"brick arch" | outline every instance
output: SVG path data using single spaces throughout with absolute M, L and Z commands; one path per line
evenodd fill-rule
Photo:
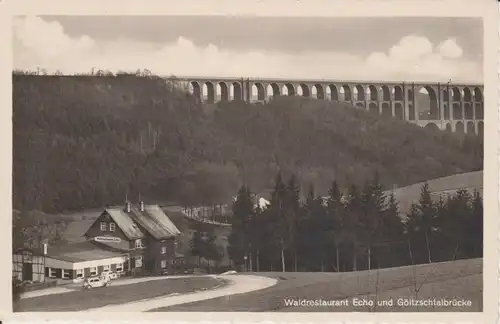
M 338 101 L 339 99 L 339 90 L 335 85 L 331 84 L 327 86 L 330 91 L 330 96 L 331 100 Z
M 391 91 L 388 86 L 384 85 L 381 88 L 382 96 L 382 100 L 385 101 L 391 101 Z
M 353 88 L 356 90 L 356 96 L 355 100 L 361 101 L 365 101 L 366 99 L 365 88 L 361 85 L 357 85 Z
M 295 86 L 291 83 L 286 83 L 285 85 L 284 83 L 284 88 L 288 89 L 287 90 L 288 96 L 295 96 L 296 94 Z
M 261 83 L 255 83 L 253 86 L 256 88 L 257 92 L 257 98 L 260 102 L 261 101 L 266 99 L 266 93 L 264 85 Z
M 191 81 L 190 83 L 193 90 L 193 96 L 199 100 L 203 99 L 202 98 L 202 91 L 200 83 L 196 81 Z
M 203 86 L 206 88 L 207 96 L 207 102 L 210 103 L 215 103 L 216 90 L 214 85 L 212 82 L 208 81 L 206 82 L 205 82 Z
M 281 95 L 281 91 L 280 86 L 276 83 L 272 83 L 268 85 L 268 89 L 270 88 L 273 94 L 273 98 L 275 96 L 279 96 Z
M 369 100 L 372 101 L 378 101 L 378 97 L 379 97 L 378 93 L 378 89 L 374 85 L 370 85 L 368 86 L 369 94 Z
M 298 88 L 300 88 L 302 92 L 302 96 L 305 97 L 309 97 L 311 96 L 311 92 L 308 85 L 307 85 L 303 83 L 302 83 L 300 84 L 299 84 Z
M 233 100 L 238 101 L 239 101 L 243 100 L 243 94 L 241 84 L 238 82 L 234 82 L 231 84 L 233 95 Z
M 344 101 L 352 101 L 353 99 L 353 97 L 351 89 L 349 85 L 342 85 L 342 87 L 341 87 L 344 91 Z
M 395 101 L 403 101 L 404 99 L 403 88 L 401 86 L 397 85 L 398 86 L 394 86 L 393 91 L 393 96 Z
M 325 91 L 322 85 L 320 84 L 316 84 L 312 87 L 316 89 L 316 98 L 319 99 L 325 99 Z
M 425 126 L 426 129 L 435 130 L 439 130 L 439 127 L 434 123 L 431 122 L 426 125 Z
M 220 82 L 216 85 L 219 87 L 220 91 L 220 100 L 224 102 L 229 101 L 229 89 L 228 85 L 224 82 Z

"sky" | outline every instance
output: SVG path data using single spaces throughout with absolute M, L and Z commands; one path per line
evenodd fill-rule
M 20 16 L 13 21 L 13 64 L 15 69 L 32 70 L 43 68 L 50 72 L 60 71 L 64 73 L 89 72 L 93 68 L 113 71 L 147 69 L 158 75 L 278 78 L 303 79 L 402 81 L 464 82 L 483 83 L 483 26 L 480 18 L 409 17 L 402 18 L 384 17 L 313 17 L 169 16 Z

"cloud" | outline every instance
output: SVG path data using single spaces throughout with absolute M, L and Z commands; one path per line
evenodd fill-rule
M 438 46 L 439 52 L 443 57 L 445 57 L 453 59 L 457 59 L 461 57 L 463 53 L 463 50 L 459 47 L 455 41 L 456 40 L 449 39 L 443 42 Z
M 456 82 L 482 82 L 482 63 L 463 59 L 463 51 L 454 39 L 446 39 L 436 47 L 425 37 L 411 35 L 404 37 L 396 44 L 384 52 L 375 52 L 365 57 L 345 52 L 307 52 L 296 54 L 272 51 L 240 52 L 210 45 L 204 47 L 196 46 L 188 39 L 181 36 L 173 43 L 159 44 L 127 39 L 108 41 L 93 39 L 87 36 L 75 38 L 67 35 L 61 25 L 56 22 L 47 22 L 38 17 L 25 17 L 14 20 L 14 67 L 18 69 L 29 69 L 44 68 L 51 72 L 58 70 L 64 73 L 87 72 L 94 68 L 116 71 L 121 70 L 134 71 L 139 68 L 152 70 L 154 74 L 186 76 L 210 76 L 327 79 L 362 80 L 422 81 L 446 81 L 450 78 Z

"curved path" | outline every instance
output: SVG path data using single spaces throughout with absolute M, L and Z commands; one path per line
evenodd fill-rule
M 226 276 L 224 275 L 219 277 L 230 281 L 229 285 L 224 286 L 219 289 L 209 290 L 193 293 L 178 295 L 170 295 L 162 297 L 134 302 L 118 305 L 112 305 L 86 310 L 92 312 L 142 312 L 158 308 L 206 300 L 210 299 L 255 291 L 271 287 L 277 283 L 278 279 L 249 275 L 242 275 Z
M 76 290 L 80 290 L 82 286 L 82 282 L 78 283 L 70 283 L 60 287 L 47 288 L 38 290 L 30 291 L 25 292 L 21 294 L 21 299 L 25 299 L 49 295 L 69 293 Z M 206 276 L 211 277 L 211 275 L 178 275 L 176 276 L 154 276 L 150 277 L 128 278 L 121 278 L 113 281 L 111 286 L 117 286 L 128 285 L 151 281 L 173 279 L 185 278 L 194 277 L 201 277 Z

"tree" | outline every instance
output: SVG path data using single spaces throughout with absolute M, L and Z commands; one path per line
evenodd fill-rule
M 236 198 L 233 203 L 232 208 L 233 214 L 231 218 L 231 233 L 228 239 L 229 242 L 228 251 L 230 257 L 237 266 L 241 266 L 244 262 L 244 257 L 251 251 L 252 247 L 251 248 L 252 243 L 250 235 L 250 222 L 254 213 L 254 204 L 250 190 L 247 186 L 243 185 L 239 190 Z
M 203 255 L 203 243 L 202 234 L 198 227 L 195 227 L 190 243 L 190 254 L 197 257 L 197 266 L 200 267 L 200 259 Z
M 372 248 L 382 241 L 381 232 L 382 228 L 383 214 L 385 209 L 386 197 L 383 188 L 380 183 L 378 173 L 376 173 L 374 178 L 367 182 L 361 195 L 361 200 L 363 212 L 360 215 L 362 216 L 360 224 L 362 229 L 363 242 L 367 251 L 367 267 L 369 271 L 371 269 L 372 253 Z
M 429 186 L 426 181 L 421 188 L 421 193 L 418 205 L 419 211 L 420 232 L 424 235 L 426 247 L 428 258 L 428 262 L 432 264 L 432 258 L 431 247 L 433 235 L 433 228 L 435 224 L 436 213 L 436 209 L 430 193 Z
M 338 183 L 335 181 L 333 181 L 328 193 L 328 197 L 327 201 L 326 212 L 329 224 L 332 231 L 331 235 L 333 236 L 333 244 L 335 248 L 335 267 L 336 271 L 340 271 L 340 246 L 346 242 L 345 231 L 345 219 L 344 219 L 346 215 L 345 206 L 342 201 L 342 194 L 339 187 Z
M 345 218 L 345 230 L 351 247 L 352 259 L 352 270 L 356 272 L 358 268 L 357 263 L 360 241 L 361 243 L 361 232 L 362 226 L 360 221 L 362 217 L 363 209 L 363 204 L 361 194 L 357 186 L 352 184 L 349 190 L 347 206 L 346 211 L 347 209 L 348 214 Z
M 467 227 L 470 231 L 469 235 L 470 235 L 471 248 L 470 255 L 472 257 L 483 257 L 483 240 L 484 232 L 483 218 L 484 220 L 483 211 L 483 199 L 478 191 L 474 191 L 471 206 L 471 218 L 469 223 Z
M 274 235 L 273 241 L 277 241 L 275 245 L 279 247 L 281 263 L 281 268 L 284 273 L 286 271 L 285 260 L 285 251 L 288 247 L 289 242 L 289 223 L 287 223 L 286 213 L 287 193 L 287 189 L 282 180 L 281 173 L 278 173 L 275 179 L 274 190 L 271 197 L 270 206 L 265 210 L 269 217 Z
M 403 239 L 404 227 L 400 213 L 398 203 L 393 192 L 391 192 L 387 199 L 386 209 L 384 210 L 381 228 L 381 244 L 386 247 L 386 251 L 391 260 L 386 262 L 392 266 L 399 266 L 401 261 L 397 262 L 396 258 Z
M 290 250 L 290 251 L 293 256 L 294 266 L 293 265 L 294 271 L 297 271 L 297 249 L 298 249 L 296 237 L 300 215 L 300 191 L 295 175 L 292 174 L 287 183 L 286 187 L 285 204 L 285 212 L 284 216 L 283 223 L 286 229 L 286 245 Z
M 248 224 L 248 234 L 250 245 L 250 254 L 251 258 L 250 261 L 252 265 L 255 259 L 256 268 L 256 272 L 260 271 L 261 259 L 261 251 L 266 251 L 266 244 L 268 235 L 267 231 L 268 223 L 265 217 L 264 211 L 257 205 L 253 212 L 252 216 Z M 250 270 L 254 271 L 253 266 Z
M 420 233 L 420 229 L 419 218 L 420 218 L 418 205 L 416 203 L 412 203 L 409 211 L 406 216 L 405 229 L 405 233 L 407 244 L 408 249 L 408 253 L 411 266 L 419 262 L 415 258 L 414 247 L 414 243 L 418 237 Z
M 209 231 L 204 233 L 206 235 L 202 236 L 201 255 L 204 258 L 208 261 L 208 269 L 210 273 L 210 261 L 218 262 L 222 259 L 223 255 L 221 249 L 215 244 L 216 236 L 212 230 Z M 213 265 L 216 267 L 218 264 Z
M 306 236 L 307 242 L 302 243 L 309 247 L 309 254 L 313 260 L 315 268 L 319 264 L 320 271 L 325 272 L 325 264 L 330 260 L 328 253 L 334 245 L 333 240 L 333 224 L 331 223 L 321 197 L 316 197 L 313 186 L 311 186 L 304 208 L 306 221 L 309 225 L 305 228 L 309 231 Z

